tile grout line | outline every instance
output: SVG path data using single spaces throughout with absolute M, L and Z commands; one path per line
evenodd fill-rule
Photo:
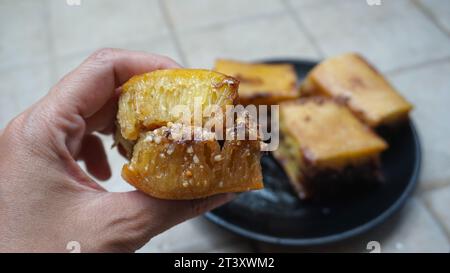
M 449 38 L 450 38 L 450 31 L 447 30 L 439 21 L 431 10 L 419 1 L 417 0 L 412 0 L 412 2 L 419 11 L 429 20 L 442 32 Z
M 416 69 L 425 68 L 435 65 L 448 62 L 450 61 L 450 56 L 445 57 L 436 59 L 428 60 L 414 64 L 405 66 L 404 67 L 394 68 L 394 69 L 383 72 L 384 74 L 388 74 L 391 76 L 393 76 Z
M 181 60 L 183 66 L 184 66 L 188 65 L 187 60 L 187 59 L 181 46 L 181 42 L 178 36 L 174 26 L 167 7 L 164 1 L 165 0 L 159 0 L 158 3 L 161 11 L 163 15 L 164 20 L 166 23 L 169 29 L 169 36 L 171 37 L 174 44 L 176 50 Z
M 426 194 L 430 192 L 440 190 L 444 188 L 450 187 L 450 184 L 446 184 L 446 182 L 442 183 L 441 183 L 437 185 L 434 185 L 425 189 L 422 189 L 420 192 L 420 194 Z
M 96 49 L 96 48 L 91 48 L 89 49 L 83 49 L 69 52 L 58 56 L 58 54 L 53 54 L 52 58 L 56 59 L 54 60 L 69 58 L 80 56 L 88 56 L 93 53 Z M 157 40 L 160 38 L 166 38 L 170 35 L 166 34 L 158 34 L 158 35 L 151 38 L 153 40 Z M 146 41 L 144 40 L 135 40 L 125 44 L 132 45 L 141 44 Z M 24 65 L 22 64 L 23 65 L 19 65 L 16 67 L 20 67 Z M 52 48 L 54 44 L 52 42 Z M 126 46 L 123 48 L 127 48 Z M 102 47 L 97 48 L 97 49 L 101 48 Z M 52 50 L 53 48 L 49 49 Z
M 431 216 L 436 223 L 439 229 L 445 236 L 447 240 L 447 243 L 450 247 L 450 234 L 448 233 L 444 223 L 442 222 L 440 218 L 434 211 L 429 204 L 424 195 L 420 195 L 422 196 L 419 196 L 418 200 L 421 201 L 424 206 L 424 207 Z
M 273 17 L 277 17 L 286 14 L 286 11 L 282 10 L 277 11 L 261 13 L 262 14 L 251 15 L 236 19 L 219 22 L 211 23 L 207 25 L 189 27 L 184 30 L 187 33 L 193 33 L 202 31 L 206 31 L 214 29 L 221 27 L 235 26 L 236 25 L 249 23 L 258 20 L 264 19 L 268 17 L 272 18 Z
M 297 14 L 293 7 L 285 0 L 282 1 L 286 11 L 292 19 L 293 19 L 299 30 L 303 32 L 307 38 L 312 44 L 313 46 L 320 58 L 322 58 L 326 55 L 322 49 L 319 45 L 319 44 L 312 34 L 304 24 L 301 19 L 299 14 Z

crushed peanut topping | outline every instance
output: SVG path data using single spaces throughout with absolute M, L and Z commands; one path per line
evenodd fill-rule
M 194 155 L 193 158 L 194 163 L 197 164 L 200 162 L 200 161 L 197 155 Z
M 170 155 L 174 152 L 175 148 L 175 145 L 171 144 L 170 144 L 167 149 L 167 154 Z
M 214 156 L 214 161 L 221 161 L 222 159 L 222 155 L 219 154 L 219 155 Z
M 152 134 L 148 134 L 145 138 L 144 141 L 148 142 L 152 142 L 153 140 L 153 135 Z
M 187 153 L 191 154 L 192 152 L 193 154 L 193 147 L 192 146 L 188 146 L 187 151 L 186 149 Z

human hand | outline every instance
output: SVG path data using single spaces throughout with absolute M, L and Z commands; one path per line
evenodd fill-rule
M 109 179 L 111 172 L 101 140 L 93 132 L 112 133 L 117 108 L 118 88 L 133 75 L 159 69 L 179 67 L 176 63 L 168 58 L 156 55 L 113 49 L 104 49 L 96 52 L 76 69 L 65 77 L 42 99 L 10 122 L 0 134 L 0 252 L 59 252 L 66 251 L 67 242 L 76 241 L 80 243 L 82 252 L 110 252 L 135 251 L 151 238 L 174 225 L 192 217 L 199 215 L 228 201 L 233 197 L 229 194 L 214 196 L 206 199 L 187 201 L 171 201 L 152 198 L 138 191 L 119 193 L 107 192 L 79 167 L 75 160 L 84 160 L 89 173 L 100 180 Z

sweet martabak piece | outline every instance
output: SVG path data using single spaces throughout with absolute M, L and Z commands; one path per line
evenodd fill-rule
M 117 120 L 116 144 L 120 145 L 126 152 L 130 162 L 122 167 L 122 177 L 138 189 L 154 197 L 165 199 L 194 199 L 227 192 L 238 192 L 263 188 L 260 161 L 260 142 L 257 136 L 257 130 L 236 118 L 237 124 L 232 128 L 225 128 L 227 133 L 235 134 L 237 129 L 243 127 L 248 135 L 255 134 L 254 140 L 234 140 L 226 139 L 219 143 L 216 133 L 204 127 L 198 127 L 177 122 L 180 118 L 173 115 L 170 109 L 178 105 L 189 105 L 192 120 L 197 106 L 204 110 L 212 105 L 222 107 L 223 117 L 212 117 L 226 120 L 226 106 L 233 105 L 237 96 L 238 81 L 220 73 L 203 70 L 176 69 L 157 71 L 134 77 L 123 86 L 123 91 L 119 99 L 119 106 Z M 203 119 L 203 125 L 210 121 L 208 117 Z M 201 104 L 197 105 L 195 99 L 200 100 Z
M 260 161 L 260 142 L 256 140 L 246 140 L 242 141 L 236 140 L 225 141 L 222 148 L 214 137 L 214 133 L 209 132 L 201 128 L 189 128 L 189 133 L 199 129 L 202 133 L 201 139 L 187 140 L 178 139 L 182 135 L 177 124 L 170 127 L 164 127 L 144 133 L 134 147 L 133 155 L 130 163 L 123 167 L 122 176 L 131 184 L 140 190 L 152 196 L 164 199 L 194 199 L 227 192 L 239 192 L 263 188 Z
M 293 66 L 288 64 L 257 64 L 241 62 L 229 60 L 222 60 L 220 59 L 216 61 L 215 68 L 216 71 L 232 76 L 240 81 L 239 96 L 239 103 L 245 105 L 253 104 L 256 105 L 270 105 L 277 104 L 282 101 L 298 98 L 299 94 L 297 86 L 297 77 Z
M 239 83 L 236 79 L 214 71 L 195 69 L 173 69 L 169 70 L 159 70 L 133 77 L 122 86 L 122 93 L 119 100 L 119 108 L 117 117 L 122 136 L 128 140 L 136 140 L 142 130 L 151 130 L 165 125 L 169 122 L 178 122 L 180 118 L 174 107 L 178 105 L 184 105 L 188 106 L 192 114 L 194 113 L 194 105 L 196 97 L 200 99 L 199 103 L 203 110 L 207 105 L 217 105 L 222 108 L 224 114 L 226 105 L 233 105 L 238 95 L 237 91 Z M 203 125 L 207 122 L 209 118 L 205 117 L 203 120 Z
M 327 59 L 315 67 L 309 74 L 301 86 L 301 91 L 302 95 L 322 95 L 334 98 L 345 102 L 352 111 L 362 120 L 371 127 L 376 127 L 382 125 L 390 125 L 406 119 L 412 107 L 377 70 L 362 57 L 354 52 Z
M 273 153 L 284 168 L 290 179 L 294 188 L 302 199 L 323 195 L 329 195 L 339 191 L 345 184 L 357 186 L 369 181 L 375 181 L 379 180 L 378 169 L 379 154 L 387 148 L 386 142 L 375 134 L 364 124 L 360 121 L 344 106 L 332 100 L 324 98 L 310 98 L 291 102 L 282 103 L 280 109 L 280 128 L 282 136 L 279 148 Z

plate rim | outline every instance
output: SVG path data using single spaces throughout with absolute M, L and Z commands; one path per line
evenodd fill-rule
M 258 241 L 268 243 L 279 245 L 294 246 L 315 246 L 327 244 L 345 240 L 362 234 L 378 226 L 392 216 L 402 208 L 416 187 L 418 183 L 420 173 L 422 164 L 422 150 L 418 132 L 416 128 L 415 124 L 410 117 L 408 121 L 413 136 L 414 146 L 416 156 L 414 162 L 414 169 L 407 186 L 399 197 L 392 205 L 379 215 L 363 224 L 351 229 L 331 235 L 321 237 L 305 238 L 282 238 L 249 230 L 227 221 L 214 213 L 214 211 L 210 211 L 204 214 L 205 218 L 213 223 L 238 235 Z M 282 59 L 273 59 L 261 60 L 261 62 L 272 63 L 302 63 L 308 65 L 319 63 L 311 60 Z

